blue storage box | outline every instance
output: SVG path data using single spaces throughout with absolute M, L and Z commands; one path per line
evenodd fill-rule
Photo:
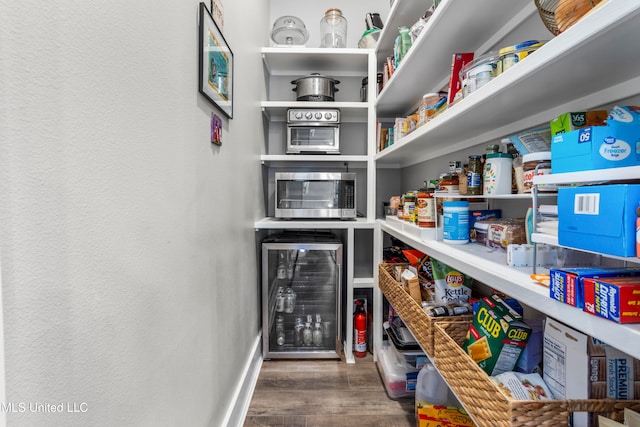
M 611 111 L 606 126 L 587 127 L 553 136 L 551 146 L 551 166 L 553 174 L 560 173 L 640 165 L 640 119 L 638 107 L 624 107 L 616 106 Z
M 640 201 L 640 184 L 619 184 L 615 185 L 606 185 L 560 188 L 558 192 L 558 214 L 559 218 L 558 241 L 560 245 L 607 254 L 630 257 L 636 255 L 636 238 L 635 234 L 636 210 Z

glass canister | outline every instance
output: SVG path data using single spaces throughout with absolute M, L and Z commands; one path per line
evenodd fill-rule
M 412 223 L 415 222 L 415 195 L 412 193 L 406 193 L 404 200 L 405 200 L 403 210 L 403 217 L 404 221 L 407 221 Z
M 324 16 L 321 20 L 320 24 L 321 40 L 321 48 L 346 48 L 347 26 L 347 20 L 342 14 L 341 10 L 337 8 L 331 8 L 326 11 Z
M 525 154 L 522 159 L 523 163 L 524 178 L 523 181 L 525 193 L 531 193 L 533 186 L 533 179 L 536 174 L 536 168 L 538 165 L 537 175 L 547 175 L 551 174 L 551 152 L 548 151 L 544 152 L 537 152 Z M 554 192 L 558 189 L 556 185 L 548 184 L 542 184 L 537 188 L 542 192 Z
M 482 178 L 483 172 L 482 163 L 482 159 L 480 155 L 471 155 L 469 157 L 467 173 L 467 195 L 482 195 Z
M 417 222 L 419 227 L 427 227 L 431 228 L 435 227 L 436 213 L 435 204 L 435 200 L 433 196 L 434 188 L 428 188 L 427 182 L 425 182 L 424 187 L 419 190 L 417 197 Z

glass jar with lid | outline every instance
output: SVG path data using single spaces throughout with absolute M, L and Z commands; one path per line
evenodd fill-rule
M 337 8 L 331 8 L 326 11 L 324 16 L 321 20 L 320 24 L 321 40 L 321 48 L 346 48 L 347 26 L 347 20 L 343 15 L 341 10 Z

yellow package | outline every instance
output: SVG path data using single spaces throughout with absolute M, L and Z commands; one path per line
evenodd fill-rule
M 416 402 L 416 411 L 417 427 L 475 427 L 475 425 L 464 409 L 460 407 L 452 407 L 429 404 L 424 402 Z

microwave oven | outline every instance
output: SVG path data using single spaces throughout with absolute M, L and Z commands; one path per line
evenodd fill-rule
M 321 218 L 348 219 L 356 217 L 356 173 L 328 172 L 275 172 L 275 217 L 280 218 Z

